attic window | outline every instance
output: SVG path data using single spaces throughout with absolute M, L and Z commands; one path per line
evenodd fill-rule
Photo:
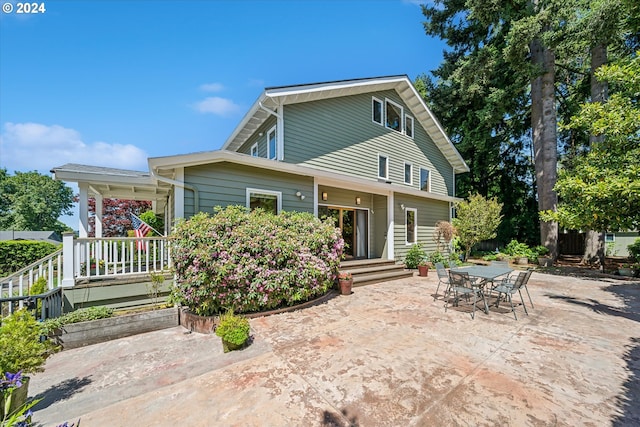
M 403 123 L 402 125 L 403 117 L 403 107 L 387 99 L 385 103 L 385 109 L 386 127 L 397 131 L 402 133 L 403 127 Z
M 409 116 L 410 115 L 405 115 L 405 131 L 406 135 L 412 138 L 413 138 L 414 134 L 414 122 L 413 117 Z
M 276 128 L 275 126 L 269 130 L 267 134 L 267 140 L 268 158 L 273 160 L 277 159 L 277 143 Z
M 383 106 L 382 101 L 376 98 L 372 98 L 372 121 L 376 123 L 381 125 L 383 124 L 382 120 L 383 114 Z

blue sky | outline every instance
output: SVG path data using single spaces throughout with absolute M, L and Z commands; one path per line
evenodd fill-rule
M 146 158 L 218 149 L 265 87 L 398 74 L 406 74 L 411 78 L 436 68 L 441 61 L 444 44 L 424 34 L 420 1 L 406 0 L 349 1 L 330 0 L 320 1 L 229 1 L 117 0 L 109 1 L 44 1 L 46 13 L 27 15 L 14 11 L 0 14 L 0 166 L 11 170 L 48 172 L 52 168 L 69 162 L 147 171 Z

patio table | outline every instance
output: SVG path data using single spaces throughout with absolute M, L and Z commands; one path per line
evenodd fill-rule
M 476 277 L 481 279 L 485 282 L 492 282 L 496 278 L 503 275 L 506 275 L 514 271 L 514 270 L 508 267 L 500 266 L 493 266 L 491 265 L 487 266 L 473 265 L 475 266 L 459 267 L 450 269 L 455 272 L 464 272 L 468 273 L 470 277 Z

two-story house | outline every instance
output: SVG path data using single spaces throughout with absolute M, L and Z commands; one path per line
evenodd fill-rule
M 220 150 L 152 158 L 148 158 L 149 172 L 138 172 L 69 164 L 52 169 L 57 179 L 79 183 L 80 192 L 80 234 L 87 236 L 87 199 L 95 196 L 99 207 L 104 197 L 153 200 L 156 212 L 164 215 L 169 225 L 174 218 L 188 218 L 198 211 L 211 212 L 216 205 L 240 204 L 251 208 L 260 207 L 276 213 L 285 210 L 308 211 L 320 217 L 334 217 L 348 245 L 348 257 L 401 259 L 412 244 L 420 242 L 433 249 L 432 233 L 437 220 L 450 220 L 455 194 L 455 175 L 470 170 L 406 75 L 267 88 L 263 91 Z M 100 236 L 100 218 L 96 218 L 96 236 Z

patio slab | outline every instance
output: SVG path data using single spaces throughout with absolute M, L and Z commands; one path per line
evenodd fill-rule
M 528 284 L 535 306 L 527 317 L 519 306 L 517 322 L 503 304 L 488 315 L 478 310 L 474 321 L 464 303 L 445 312 L 442 299 L 433 300 L 438 278 L 434 274 L 355 288 L 351 296 L 338 296 L 319 306 L 251 320 L 253 344 L 242 351 L 223 354 L 219 337 L 188 332 L 180 326 L 53 354 L 43 371 L 32 378 L 29 395 L 43 397 L 33 417 L 37 425 L 50 426 L 80 420 L 82 426 L 292 426 L 496 425 L 529 426 L 640 426 L 640 282 L 598 281 L 534 273 Z

